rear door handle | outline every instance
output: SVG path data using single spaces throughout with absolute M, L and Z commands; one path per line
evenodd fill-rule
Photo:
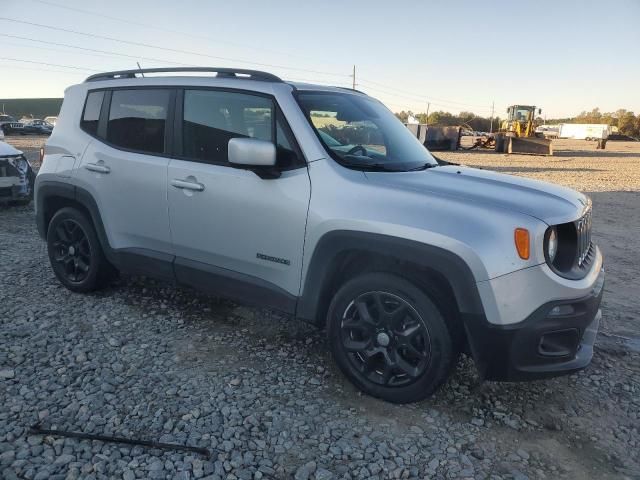
M 92 171 L 106 174 L 110 173 L 110 168 L 107 166 L 99 164 L 91 163 L 87 163 L 85 166 L 86 169 Z
M 170 184 L 175 187 L 180 189 L 184 189 L 196 191 L 203 191 L 205 188 L 204 184 L 196 182 L 186 180 L 178 179 L 173 179 Z

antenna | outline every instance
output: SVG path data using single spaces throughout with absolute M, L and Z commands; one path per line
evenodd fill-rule
M 137 65 L 143 78 L 144 78 L 144 73 L 141 67 L 139 62 L 136 62 Z

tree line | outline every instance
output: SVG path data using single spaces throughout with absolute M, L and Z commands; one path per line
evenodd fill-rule
M 586 124 L 606 124 L 617 127 L 620 133 L 636 138 L 640 137 L 640 114 L 636 115 L 631 111 L 620 109 L 614 112 L 601 113 L 599 108 L 594 108 L 590 112 L 584 111 L 574 117 L 551 119 L 544 120 L 541 116 L 536 118 L 536 124 L 544 124 L 577 123 Z M 449 126 L 466 125 L 476 131 L 489 132 L 492 126 L 494 132 L 498 130 L 502 120 L 498 117 L 494 117 L 492 123 L 490 118 L 478 116 L 472 112 L 461 112 L 456 115 L 448 112 L 440 111 L 430 112 L 427 119 L 426 113 L 415 113 L 403 110 L 394 114 L 405 123 L 411 115 L 422 124 L 426 123 L 430 125 Z
M 478 116 L 472 112 L 461 112 L 456 115 L 449 112 L 439 111 L 430 112 L 427 119 L 427 113 L 415 113 L 404 110 L 394 114 L 405 124 L 411 115 L 418 120 L 420 124 L 425 124 L 443 126 L 452 126 L 465 125 L 476 131 L 489 132 L 492 127 L 495 132 L 499 127 L 501 120 L 499 117 L 493 117 L 493 123 L 489 117 Z

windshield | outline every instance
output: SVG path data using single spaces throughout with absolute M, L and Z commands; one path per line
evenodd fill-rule
M 299 103 L 324 146 L 335 160 L 348 167 L 364 169 L 374 167 L 381 170 L 404 171 L 436 166 L 437 162 L 428 151 L 391 112 L 378 101 L 363 96 L 346 93 L 299 91 L 297 97 Z
M 513 116 L 512 120 L 520 121 L 521 122 L 528 121 L 533 107 L 520 106 L 516 106 L 513 110 Z

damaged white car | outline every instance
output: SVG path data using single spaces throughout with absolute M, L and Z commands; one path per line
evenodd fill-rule
M 27 160 L 22 151 L 18 150 L 5 142 L 0 141 L 0 204 L 12 203 L 25 205 L 29 203 L 33 197 L 35 174 L 30 164 Z

